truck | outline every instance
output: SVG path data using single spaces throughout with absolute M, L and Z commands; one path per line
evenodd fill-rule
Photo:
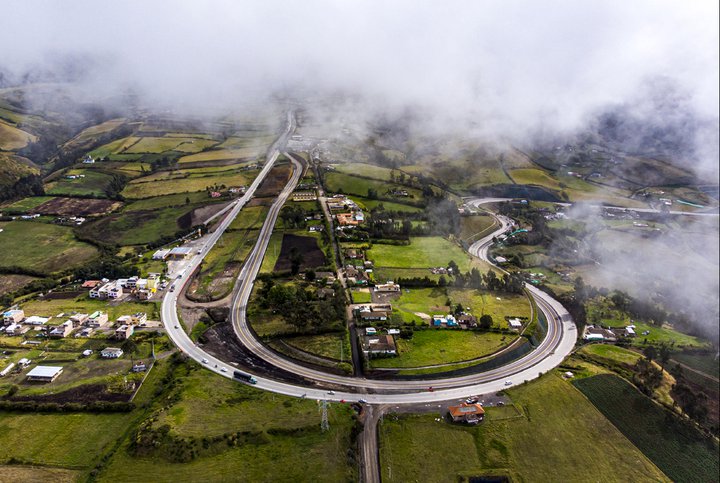
M 253 376 L 242 372 L 235 369 L 234 374 L 234 378 L 251 384 L 255 384 L 257 383 L 257 379 Z

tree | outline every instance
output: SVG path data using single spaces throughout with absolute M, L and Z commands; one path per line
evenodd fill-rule
M 656 358 L 657 355 L 657 351 L 655 347 L 651 345 L 649 345 L 643 349 L 643 353 L 648 360 L 649 361 L 651 361 Z
M 302 254 L 296 247 L 292 247 L 290 251 L 291 273 L 293 276 L 298 274 L 300 267 L 304 260 L 304 258 Z
M 131 339 L 126 339 L 124 343 L 122 344 L 121 349 L 122 349 L 124 353 L 133 354 L 137 352 L 138 348 L 136 343 Z
M 447 280 L 445 276 L 444 275 L 440 275 L 438 282 L 438 286 L 443 287 L 447 286 Z
M 305 279 L 311 282 L 315 280 L 316 276 L 316 274 L 314 270 L 308 269 L 305 273 Z
M 492 316 L 488 314 L 485 314 L 480 317 L 479 323 L 479 327 L 486 330 L 491 328 L 493 324 L 493 320 Z
M 190 198 L 188 197 L 186 197 L 185 202 L 186 205 L 190 204 Z
M 451 260 L 448 264 L 447 269 L 454 275 L 460 274 L 460 270 L 457 264 L 454 260 Z
M 661 362 L 661 367 L 664 371 L 664 366 L 666 365 L 670 358 L 671 354 L 671 352 L 669 348 L 666 344 L 662 344 L 659 351 L 659 359 Z

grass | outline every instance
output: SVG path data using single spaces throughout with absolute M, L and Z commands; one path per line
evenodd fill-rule
M 33 481 L 52 481 L 56 483 L 72 483 L 80 480 L 80 471 L 58 468 L 44 467 L 3 465 L 5 466 L 0 466 L 0 481 L 30 482 Z
M 423 211 L 422 208 L 405 204 L 399 202 L 395 202 L 379 200 L 373 200 L 359 196 L 352 196 L 351 199 L 357 203 L 360 208 L 365 210 L 374 211 L 381 207 L 387 211 L 394 211 L 404 213 L 418 213 Z
M 20 306 L 27 314 L 54 317 L 60 313 L 69 313 L 73 311 L 80 313 L 85 313 L 89 314 L 98 310 L 107 312 L 110 320 L 113 321 L 122 315 L 143 312 L 147 313 L 149 320 L 159 320 L 158 305 L 154 302 L 148 302 L 144 303 L 136 302 L 125 302 L 118 304 L 112 304 L 106 301 L 95 300 L 84 295 L 73 299 L 53 299 L 41 300 L 35 299 L 24 303 Z M 64 321 L 58 319 L 54 319 L 49 322 L 50 324 Z M 65 345 L 71 341 L 62 341 Z M 77 339 L 78 342 L 82 343 L 83 339 Z
M 479 215 L 475 216 L 464 216 L 460 218 L 460 238 L 467 243 L 471 243 L 491 233 L 493 229 L 497 227 L 497 224 L 494 218 L 488 215 Z
M 517 184 L 525 184 L 543 186 L 555 190 L 559 190 L 560 186 L 558 181 L 551 177 L 545 172 L 539 169 L 533 168 L 528 169 L 514 169 L 510 171 L 510 175 Z
M 190 204 L 205 203 L 209 202 L 208 194 L 203 191 L 192 193 L 181 193 L 142 199 L 129 204 L 125 207 L 124 211 L 154 210 L 164 208 L 186 206 L 186 200 L 190 199 Z
M 720 470 L 718 459 L 718 447 L 716 442 L 703 436 L 699 431 L 689 424 L 669 416 L 667 412 L 624 380 L 614 375 L 599 375 L 590 378 L 580 379 L 573 382 L 603 414 L 631 441 L 666 474 L 674 481 L 715 481 Z
M 142 137 L 135 143 L 123 150 L 124 153 L 134 154 L 149 153 L 160 153 L 175 150 L 175 148 L 184 143 L 190 143 L 197 140 L 190 138 L 164 137 Z
M 0 277 L 0 295 L 12 292 L 26 285 L 37 278 L 25 275 L 2 274 Z
M 259 437 L 233 445 L 223 440 L 187 463 L 174 463 L 161 456 L 135 457 L 128 453 L 126 443 L 115 453 L 98 481 L 135 481 L 140 474 L 145 481 L 343 481 L 356 479 L 355 470 L 346 456 L 351 444 L 352 412 L 348 406 L 341 404 L 329 404 L 330 431 L 322 432 L 320 428 L 320 415 L 317 404 L 314 400 L 298 399 L 262 391 L 196 368 L 182 372 L 175 377 L 174 397 L 168 402 L 163 402 L 149 419 L 155 428 L 167 424 L 172 434 L 180 438 L 204 438 L 239 432 L 259 432 Z
M 463 272 L 468 271 L 473 265 L 473 258 L 457 245 L 441 237 L 434 236 L 432 237 L 411 237 L 411 245 L 404 246 L 376 244 L 367 252 L 367 258 L 373 261 L 376 267 L 411 268 L 445 267 L 453 259 Z M 430 275 L 429 269 L 426 275 Z
M 266 146 L 262 146 L 258 145 L 239 148 L 211 150 L 199 153 L 183 156 L 177 161 L 182 165 L 183 163 L 200 162 L 215 161 L 237 159 L 255 158 L 263 154 L 266 150 Z
M 718 378 L 720 375 L 720 365 L 718 360 L 713 353 L 705 353 L 707 354 L 681 352 L 672 355 L 672 359 L 708 375 Z
M 8 151 L 17 150 L 23 148 L 30 142 L 34 142 L 37 138 L 33 135 L 15 127 L 1 120 L 0 121 L 0 149 Z
M 396 368 L 409 368 L 466 361 L 487 355 L 510 343 L 515 337 L 502 334 L 489 332 L 485 333 L 470 331 L 447 329 L 428 329 L 415 332 L 411 340 L 396 338 L 399 357 L 374 359 L 371 363 L 373 367 Z
M 345 333 L 337 332 L 317 335 L 301 336 L 289 338 L 285 338 L 284 342 L 291 346 L 306 352 L 320 356 L 340 361 L 349 362 L 351 359 L 351 350 L 349 345 L 349 341 Z
M 503 328 L 507 328 L 505 321 L 505 317 L 511 317 L 530 318 L 531 314 L 531 307 L 528 298 L 524 295 L 508 293 L 484 292 L 472 289 L 448 288 L 448 294 L 454 305 L 459 303 L 466 307 L 470 307 L 470 312 L 479 319 L 482 315 L 487 314 L 492 316 L 496 326 Z
M 495 414 L 490 407 L 486 420 L 476 427 L 460 426 L 436 421 L 437 414 L 423 415 L 385 416 L 379 430 L 380 460 L 383 481 L 392 482 L 418 481 L 455 482 L 461 477 L 500 475 L 508 476 L 513 481 L 603 481 L 614 482 L 637 481 L 667 481 L 666 477 L 571 385 L 554 375 L 547 375 L 531 383 L 514 389 L 509 392 L 516 406 L 522 410 L 524 417 L 507 419 L 505 414 Z M 441 458 L 438 454 L 438 448 L 447 448 Z
M 704 348 L 709 347 L 710 343 L 702 339 L 676 331 L 668 326 L 659 327 L 642 322 L 635 322 L 637 337 L 632 339 L 634 345 L 639 346 L 644 345 L 645 340 L 650 343 L 662 344 L 664 343 L 670 345 L 674 348 L 688 347 L 689 348 Z M 649 335 L 642 335 L 644 331 L 649 331 Z
M 273 231 L 269 241 L 267 249 L 264 256 L 262 264 L 260 269 L 260 273 L 272 273 L 275 265 L 280 254 L 284 231 Z
M 391 197 L 385 192 L 397 189 L 402 189 L 407 191 L 411 196 L 407 198 L 398 198 L 398 200 L 404 200 L 417 202 L 423 199 L 422 194 L 420 190 L 393 183 L 353 176 L 337 172 L 331 172 L 326 174 L 325 179 L 325 183 L 329 192 L 342 192 L 346 194 L 353 194 L 363 197 L 368 196 L 368 189 L 375 189 L 380 197 Z
M 4 224 L 0 223 L 0 228 L 4 229 L 0 236 L 0 268 L 16 266 L 46 273 L 50 273 L 64 270 L 75 267 L 95 257 L 98 253 L 95 247 L 75 239 L 72 228 L 42 223 L 23 221 L 14 221 Z
M 55 198 L 51 196 L 38 196 L 32 197 L 24 198 L 11 204 L 6 206 L 5 209 L 20 212 L 27 212 L 32 210 L 36 208 L 42 204 Z
M 353 303 L 371 303 L 371 292 L 367 289 L 359 289 L 351 289 L 351 292 Z
M 269 207 L 265 206 L 245 206 L 240 212 L 230 225 L 228 229 L 261 229 L 269 209 Z
M 177 177 L 169 177 L 169 172 L 163 172 L 162 176 L 167 179 L 146 177 L 134 179 L 126 186 L 122 193 L 126 198 L 135 199 L 147 198 L 178 193 L 187 193 L 203 191 L 208 187 L 216 185 L 235 186 L 247 185 L 252 182 L 257 172 L 236 172 L 232 174 L 211 174 L 189 175 L 181 178 Z
M 237 268 L 230 277 L 224 277 L 222 285 L 213 282 L 227 270 L 229 262 L 242 262 L 255 244 L 257 240 L 258 230 L 235 230 L 225 232 L 203 261 L 203 267 L 200 276 L 200 284 L 195 294 L 206 294 L 216 298 L 226 295 L 233 288 L 238 270 L 241 266 L 237 263 Z
M 355 162 L 353 163 L 343 163 L 335 166 L 336 172 L 342 173 L 350 175 L 359 176 L 375 179 L 382 181 L 391 181 L 391 175 L 394 170 L 397 175 L 399 171 L 364 163 L 359 163 Z
M 46 193 L 50 195 L 88 195 L 102 198 L 106 196 L 105 191 L 113 176 L 96 170 L 86 169 L 67 171 L 63 177 L 46 185 Z M 84 178 L 72 179 L 66 179 L 66 175 L 84 175 Z
M 580 350 L 580 353 L 584 353 L 617 363 L 628 365 L 634 365 L 643 356 L 636 352 L 613 345 L 603 344 L 588 344 Z
M 59 414 L 27 413 L 0 413 L 0 461 L 6 461 L 11 458 L 40 465 L 75 467 L 87 467 L 103 452 L 113 445 L 118 436 L 124 432 L 125 428 L 132 418 L 129 414 L 97 414 L 81 413 Z

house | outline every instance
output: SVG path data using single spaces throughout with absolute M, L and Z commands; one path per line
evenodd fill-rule
M 445 325 L 447 322 L 445 316 L 441 315 L 433 315 L 432 320 L 432 326 L 439 327 Z
M 101 351 L 101 357 L 107 359 L 112 359 L 122 357 L 123 353 L 122 349 L 118 348 L 111 347 L 107 347 Z
M 30 365 L 32 361 L 26 358 L 23 358 L 18 361 L 18 365 L 20 368 L 24 368 Z
M 512 319 L 508 319 L 508 325 L 510 329 L 515 330 L 520 330 L 522 327 L 522 322 L 517 318 L 510 318 Z
M 316 272 L 316 276 L 315 278 L 316 280 L 320 280 L 325 279 L 327 284 L 330 285 L 336 281 L 335 274 L 332 272 L 328 272 L 318 271 L 320 272 Z
M 23 331 L 23 327 L 19 324 L 15 323 L 11 324 L 5 328 L 5 334 L 9 336 L 15 336 L 20 335 L 28 330 L 26 327 Z
M 173 260 L 181 260 L 186 259 L 190 257 L 192 253 L 192 248 L 188 247 L 175 247 L 170 250 L 168 257 Z
M 152 260 L 165 260 L 168 256 L 171 250 L 167 249 L 159 249 L 161 250 L 157 250 L 152 256 Z
M 610 330 L 605 329 L 601 327 L 591 325 L 586 327 L 585 332 L 584 339 L 588 341 L 599 341 L 606 340 L 612 342 L 616 341 L 617 339 L 616 335 Z
M 324 299 L 328 297 L 334 297 L 335 295 L 335 291 L 331 288 L 319 288 L 317 291 L 317 295 L 319 299 Z
M 477 327 L 477 320 L 473 315 L 464 313 L 457 317 L 458 322 L 461 326 L 466 327 L 472 328 Z
M 88 280 L 83 283 L 81 287 L 85 289 L 92 289 L 102 284 L 102 281 L 98 280 Z
M 400 286 L 392 281 L 389 281 L 385 284 L 380 284 L 375 286 L 375 292 L 380 293 L 400 293 Z
M 74 336 L 78 338 L 83 337 L 90 337 L 94 331 L 94 329 L 89 327 L 84 327 Z
M 93 351 L 91 349 L 87 349 L 83 351 L 82 354 L 84 357 L 88 357 L 93 354 Z
M 139 372 L 144 372 L 148 369 L 147 368 L 145 363 L 141 361 L 136 361 L 132 368 L 132 372 L 138 373 Z
M 308 231 L 311 232 L 323 232 L 324 230 L 324 226 L 322 225 L 312 225 L 308 227 Z
M 101 328 L 109 325 L 108 315 L 106 312 L 96 311 L 88 317 L 87 322 L 87 326 L 93 328 Z
M 363 256 L 362 251 L 360 251 L 356 249 L 348 249 L 345 251 L 345 255 L 347 258 L 354 259 L 363 258 Z
M 357 226 L 358 222 L 355 218 L 353 213 L 339 213 L 335 215 L 337 220 L 340 226 Z
M 371 310 L 373 311 L 360 311 L 360 319 L 365 322 L 370 321 L 384 321 L 388 320 L 388 312 L 382 311 L 377 311 Z
M 24 319 L 23 323 L 30 325 L 38 326 L 46 324 L 50 319 L 50 317 L 31 316 Z
M 27 373 L 27 381 L 47 382 L 46 383 L 52 382 L 63 372 L 63 367 L 55 366 L 37 366 Z
M 4 377 L 5 376 L 15 367 L 15 363 L 12 362 L 6 366 L 1 372 L 0 370 L 0 377 Z
M 477 424 L 483 420 L 485 412 L 481 404 L 477 403 L 473 404 L 463 403 L 458 406 L 451 406 L 448 408 L 448 412 L 454 422 L 461 422 L 469 424 Z
M 74 327 L 73 322 L 69 320 L 67 320 L 60 325 L 56 326 L 49 331 L 48 335 L 49 337 L 58 338 L 62 338 L 66 337 L 73 331 Z
M 223 195 L 219 192 L 216 191 L 212 191 L 208 193 L 211 198 L 218 198 L 222 196 Z
M 83 324 L 88 320 L 89 316 L 88 314 L 80 313 L 70 316 L 69 318 L 74 324 L 78 326 Z
M 89 154 L 88 153 L 82 161 L 83 164 L 93 164 L 95 163 L 95 159 Z
M 133 335 L 134 331 L 134 325 L 122 325 L 116 329 L 114 334 L 116 339 L 120 340 L 124 340 L 128 339 Z
M 9 324 L 18 323 L 22 322 L 25 317 L 24 311 L 21 309 L 16 309 L 14 310 L 9 310 L 3 313 L 3 321 L 5 325 Z
M 90 290 L 89 294 L 90 298 L 103 299 L 115 299 L 119 298 L 122 293 L 122 288 L 119 282 L 117 280 L 108 282 L 100 287 L 96 287 Z
M 393 335 L 364 335 L 362 338 L 362 351 L 366 356 L 381 355 L 396 355 L 397 353 L 395 341 Z
M 635 327 L 631 325 L 632 326 L 629 326 L 625 327 L 625 336 L 628 337 L 634 337 L 637 335 L 635 331 Z

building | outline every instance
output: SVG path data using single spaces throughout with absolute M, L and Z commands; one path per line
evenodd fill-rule
M 354 217 L 353 213 L 339 213 L 335 216 L 340 226 L 358 226 L 358 221 Z
M 88 320 L 89 316 L 88 314 L 80 313 L 70 316 L 69 318 L 74 324 L 79 326 L 83 324 Z
M 517 318 L 513 318 L 508 320 L 508 325 L 510 329 L 515 330 L 520 330 L 522 327 L 522 322 Z
M 377 332 L 377 330 L 373 327 L 368 327 L 365 329 L 366 335 L 375 335 Z
M 89 294 L 90 298 L 103 299 L 115 299 L 119 298 L 122 294 L 122 287 L 118 281 L 111 281 L 99 287 L 100 288 L 96 287 L 90 290 Z
M 388 320 L 388 313 L 384 311 L 377 311 L 371 310 L 373 311 L 360 311 L 360 319 L 363 321 L 384 321 Z
M 335 291 L 331 288 L 322 287 L 317 290 L 317 297 L 320 299 L 324 299 L 328 297 L 332 298 L 333 297 L 335 296 Z
M 4 377 L 5 376 L 12 371 L 15 366 L 15 363 L 12 362 L 6 366 L 6 367 L 0 371 L 0 377 Z
M 24 327 L 20 324 L 14 323 L 12 324 L 11 324 L 5 328 L 5 334 L 9 336 L 15 336 L 20 335 L 28 331 L 30 329 L 26 327 Z
M 66 337 L 73 331 L 74 327 L 73 322 L 69 320 L 67 320 L 60 325 L 56 326 L 49 331 L 48 336 L 55 338 L 62 338 Z
M 115 338 L 119 340 L 124 340 L 129 339 L 133 335 L 134 331 L 134 325 L 122 325 L 115 330 Z
M 601 341 L 606 340 L 612 342 L 616 342 L 617 338 L 614 332 L 610 330 L 597 326 L 590 325 L 586 327 L 584 336 L 583 338 L 588 341 Z
M 26 358 L 23 358 L 18 361 L 18 365 L 20 368 L 24 368 L 30 365 L 32 361 Z
M 396 345 L 393 335 L 364 335 L 362 338 L 362 350 L 365 355 L 371 357 L 377 355 L 397 355 Z
M 392 329 L 387 329 L 388 336 L 389 335 L 399 335 L 400 333 L 400 329 L 396 329 L 390 328 Z
M 86 324 L 88 327 L 95 328 L 101 328 L 109 325 L 109 320 L 107 312 L 96 311 L 88 317 Z
M 392 281 L 389 281 L 385 284 L 380 284 L 375 286 L 375 292 L 380 293 L 400 293 L 400 286 Z
M 97 287 L 101 285 L 103 283 L 99 280 L 87 280 L 82 284 L 82 288 L 87 289 L 89 290 Z
M 313 190 L 311 191 L 297 191 L 293 193 L 292 198 L 293 202 L 312 201 L 317 200 L 317 193 Z
M 483 420 L 485 411 L 479 403 L 471 404 L 463 403 L 458 406 L 451 406 L 448 408 L 448 412 L 454 422 L 461 422 L 471 424 L 477 424 Z
M 122 357 L 123 353 L 122 349 L 118 348 L 110 347 L 106 347 L 108 348 L 103 349 L 100 354 L 102 358 L 108 359 L 112 359 Z
M 64 367 L 54 366 L 37 366 L 27 373 L 27 380 L 35 382 L 43 382 L 47 383 L 52 382 L 62 373 Z
M 50 319 L 50 317 L 31 316 L 24 319 L 23 323 L 30 325 L 38 326 L 46 324 Z
M 17 309 L 13 310 L 9 310 L 3 313 L 3 320 L 4 324 L 16 324 L 22 322 L 25 317 L 24 311 L 21 309 Z
M 145 363 L 141 361 L 137 361 L 133 366 L 132 368 L 132 372 L 144 372 L 148 369 L 147 368 Z
M 169 256 L 170 250 L 168 249 L 161 249 L 159 250 L 158 250 L 152 255 L 152 259 L 155 260 L 164 260 Z
M 174 260 L 181 260 L 189 258 L 192 254 L 192 247 L 176 247 L 171 249 L 167 257 Z

